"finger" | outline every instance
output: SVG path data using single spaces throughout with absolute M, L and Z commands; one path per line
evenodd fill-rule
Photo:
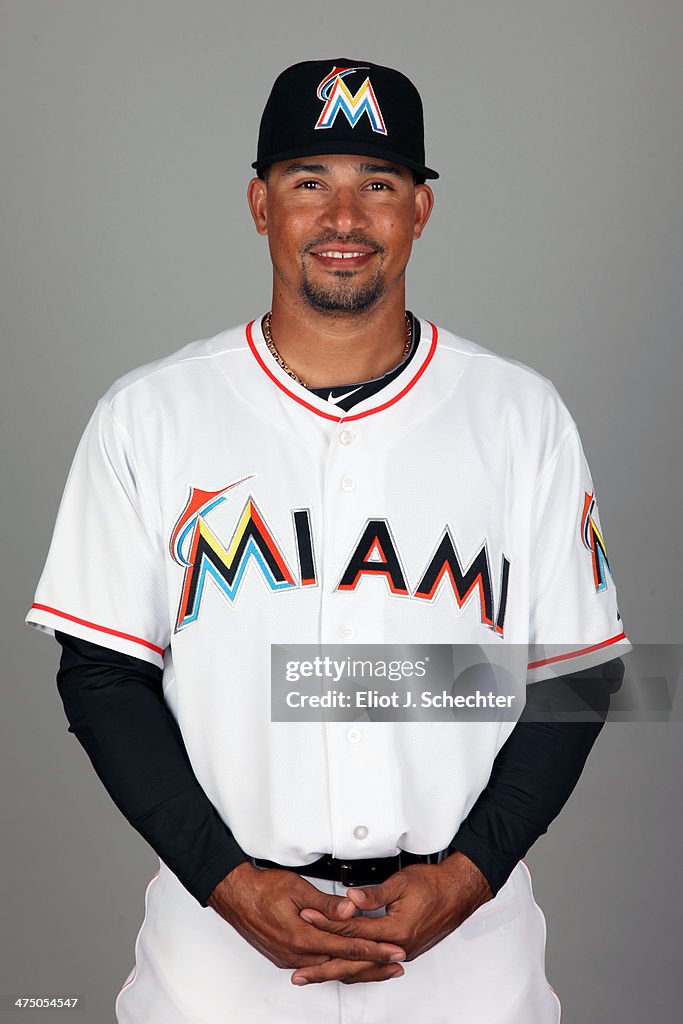
M 347 890 L 346 898 L 353 902 L 354 906 L 362 910 L 370 910 L 379 909 L 398 899 L 403 890 L 402 882 L 396 881 L 397 876 L 393 875 L 383 883 L 377 885 L 362 887 L 352 887 Z
M 292 983 L 300 986 L 336 980 L 351 984 L 358 979 L 360 975 L 370 974 L 372 980 L 386 980 L 403 973 L 403 969 L 398 965 L 388 965 L 382 966 L 369 961 L 351 962 L 339 957 L 317 966 L 297 969 L 292 976 Z
M 345 920 L 355 915 L 356 907 L 348 898 L 322 892 L 309 883 L 305 883 L 306 887 L 299 905 L 313 908 L 332 920 Z
M 364 961 L 375 963 L 383 963 L 394 962 L 405 959 L 406 953 L 403 947 L 392 941 L 379 941 L 340 934 L 308 924 L 306 931 L 305 943 L 299 951 L 303 954 L 327 954 L 332 958 L 339 958 L 353 962 Z M 344 930 L 351 923 L 328 922 L 329 927 Z
M 342 922 L 354 917 L 359 912 L 353 902 L 343 897 L 332 897 L 330 902 L 322 901 L 326 909 L 321 912 L 319 908 L 317 909 L 313 908 L 315 913 L 321 914 L 328 919 Z
M 406 972 L 401 965 L 397 964 L 392 966 L 376 965 L 363 971 L 349 979 L 343 981 L 342 984 L 351 985 L 349 984 L 376 982 L 389 980 L 403 976 Z
M 376 942 L 391 943 L 402 949 L 396 941 L 397 924 L 396 919 L 386 915 L 379 917 L 368 917 L 358 916 L 344 922 L 331 921 L 323 915 L 310 908 L 304 908 L 299 915 L 306 921 L 322 931 L 349 938 L 364 939 Z
M 292 968 L 297 967 L 301 968 L 303 967 L 316 966 L 330 960 L 331 956 L 321 955 L 298 955 L 293 959 L 287 961 L 284 965 Z M 268 956 L 268 958 L 278 966 L 283 966 L 283 961 L 279 961 L 276 957 Z

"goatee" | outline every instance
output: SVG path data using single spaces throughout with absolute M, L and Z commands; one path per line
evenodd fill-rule
M 315 311 L 335 315 L 353 315 L 363 313 L 369 309 L 382 297 L 386 290 L 382 271 L 385 254 L 384 248 L 375 240 L 367 237 L 362 232 L 352 232 L 343 236 L 326 234 L 310 241 L 301 252 L 302 283 L 300 289 L 301 296 Z M 347 244 L 355 244 L 365 249 L 374 251 L 378 262 L 373 279 L 362 284 L 354 284 L 355 271 L 342 269 L 335 271 L 329 284 L 322 285 L 313 283 L 309 277 L 306 259 L 307 254 L 313 249 L 322 245 L 328 245 L 332 248 L 336 243 Z
M 343 285 L 336 287 L 325 287 L 313 284 L 305 275 L 301 288 L 301 295 L 312 308 L 319 312 L 334 314 L 359 314 L 371 308 L 381 298 L 385 291 L 384 282 L 378 274 L 373 280 L 361 286 Z M 353 273 L 341 271 L 335 276 L 353 278 Z

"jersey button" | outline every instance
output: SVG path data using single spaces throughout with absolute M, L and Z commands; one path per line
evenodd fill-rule
M 351 444 L 355 440 L 355 436 L 352 432 L 347 429 L 341 431 L 339 438 L 339 442 L 343 445 L 347 445 Z
M 363 840 L 367 838 L 368 834 L 368 828 L 363 825 L 359 825 L 354 828 L 353 833 L 354 838 L 358 840 Z
M 351 492 L 355 489 L 356 485 L 354 478 L 347 476 L 342 479 L 341 484 L 342 489 L 346 492 Z
M 353 638 L 356 634 L 356 628 L 352 625 L 349 624 L 342 627 L 340 632 L 343 639 L 349 640 Z
M 348 742 L 352 744 L 356 744 L 360 742 L 362 738 L 362 733 L 360 729 L 353 727 L 347 731 L 346 735 Z

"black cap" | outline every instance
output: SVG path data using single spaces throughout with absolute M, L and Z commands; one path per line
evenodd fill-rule
M 261 119 L 256 161 L 251 165 L 258 171 L 277 161 L 327 153 L 349 153 L 381 158 L 407 166 L 422 178 L 438 178 L 438 173 L 425 165 L 423 110 L 420 95 L 411 81 L 399 71 L 364 61 L 337 58 L 328 60 L 300 62 L 284 70 L 275 81 Z

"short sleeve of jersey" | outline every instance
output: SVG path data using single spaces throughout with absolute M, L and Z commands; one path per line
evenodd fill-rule
M 108 400 L 100 400 L 82 436 L 68 476 L 46 562 L 26 623 L 52 635 L 57 630 L 144 659 L 162 668 L 164 651 L 171 640 L 167 607 L 163 544 L 155 529 L 140 486 L 133 451 L 120 425 L 115 420 Z
M 534 682 L 557 675 L 583 670 L 627 653 L 633 648 L 626 637 L 618 607 L 612 566 L 609 560 L 591 476 L 576 426 L 571 422 L 538 478 L 530 538 L 529 651 L 528 682 Z

